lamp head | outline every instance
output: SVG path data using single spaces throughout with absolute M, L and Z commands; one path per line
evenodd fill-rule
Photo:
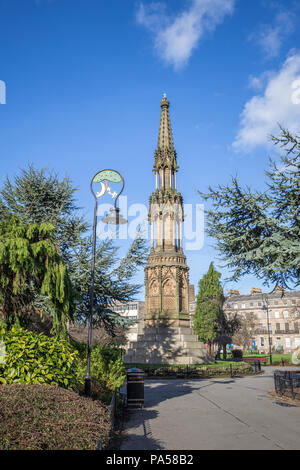
M 103 222 L 110 225 L 122 225 L 127 223 L 127 220 L 120 214 L 120 210 L 121 209 L 113 207 L 115 208 L 111 208 L 108 215 L 102 219 L 102 223 Z

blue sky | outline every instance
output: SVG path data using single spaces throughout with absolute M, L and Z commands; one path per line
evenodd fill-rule
M 277 132 L 277 121 L 294 131 L 299 129 L 300 111 L 300 56 L 299 3 L 294 1 L 238 0 L 170 0 L 163 2 L 119 0 L 0 0 L 0 78 L 6 85 L 6 104 L 0 104 L 0 139 L 1 183 L 6 175 L 12 177 L 29 162 L 56 170 L 61 177 L 68 175 L 79 188 L 77 198 L 83 210 L 91 219 L 93 202 L 89 189 L 90 179 L 96 171 L 109 167 L 121 172 L 125 179 L 128 204 L 139 203 L 147 204 L 149 195 L 155 189 L 152 169 L 157 139 L 162 95 L 166 92 L 171 104 L 170 113 L 179 166 L 178 185 L 186 203 L 195 204 L 202 202 L 197 190 L 205 191 L 209 185 L 226 184 L 232 175 L 238 175 L 241 182 L 259 190 L 265 187 L 265 173 L 270 155 L 276 156 L 267 138 L 268 134 Z M 190 271 L 190 282 L 196 284 L 207 270 L 211 261 L 220 266 L 210 240 L 206 238 L 202 250 L 186 252 Z M 248 292 L 252 286 L 261 286 L 260 281 L 247 276 L 237 284 L 226 284 L 226 289 L 232 287 Z M 143 271 L 138 277 L 143 283 Z M 222 269 L 224 279 L 228 273 Z

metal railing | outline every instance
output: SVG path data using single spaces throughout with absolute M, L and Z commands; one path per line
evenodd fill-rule
M 119 392 L 119 390 L 120 389 L 116 388 L 113 393 L 113 394 L 109 407 L 110 414 L 111 420 L 112 432 L 113 432 L 115 425 L 115 421 L 117 405 L 117 396 Z
M 283 330 L 275 330 L 274 334 L 277 335 L 287 334 L 291 335 L 295 334 L 299 334 L 299 330 L 290 330 L 287 329 Z
M 253 358 L 251 361 L 251 358 L 245 358 L 247 359 L 246 361 L 244 357 L 243 360 L 243 361 L 250 364 L 252 367 L 254 372 L 256 373 L 260 373 L 261 371 L 261 361 L 259 359 Z
M 259 329 L 255 329 L 252 333 L 255 335 L 264 335 L 273 334 L 272 331 L 272 329 L 268 330 L 269 329 L 263 329 L 257 328 Z
M 120 391 L 120 388 L 116 387 L 114 391 L 112 397 L 109 407 L 108 407 L 110 415 L 111 424 L 111 428 L 109 436 L 109 445 L 114 435 L 116 421 L 117 411 L 118 413 L 118 408 L 119 404 L 123 409 L 124 405 L 124 398 Z M 99 437 L 96 450 L 102 450 L 102 443 L 103 439 Z
M 295 399 L 297 395 L 300 397 L 300 372 L 296 371 L 274 371 L 274 380 L 275 392 L 281 396 L 287 396 L 290 394 L 293 399 Z

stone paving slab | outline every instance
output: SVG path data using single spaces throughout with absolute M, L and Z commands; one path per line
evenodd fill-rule
M 276 398 L 270 396 L 268 392 L 274 389 L 273 380 L 273 372 L 275 368 L 266 368 L 264 375 L 241 378 L 197 380 L 157 380 L 145 381 L 145 409 L 128 412 L 124 425 L 124 439 L 121 445 L 121 450 L 155 450 L 159 449 L 172 450 L 220 450 L 227 449 L 238 450 L 242 449 L 261 450 L 300 449 L 300 407 L 283 407 L 276 404 Z

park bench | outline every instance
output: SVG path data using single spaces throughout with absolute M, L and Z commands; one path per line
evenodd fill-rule
M 243 357 L 242 360 L 244 362 L 251 364 L 251 366 L 255 366 L 254 367 L 255 372 L 261 372 L 261 365 L 262 363 L 265 364 L 267 363 L 267 358 L 265 357 Z
M 242 360 L 243 362 L 252 363 L 259 362 L 265 364 L 267 363 L 268 359 L 267 357 L 243 357 Z

